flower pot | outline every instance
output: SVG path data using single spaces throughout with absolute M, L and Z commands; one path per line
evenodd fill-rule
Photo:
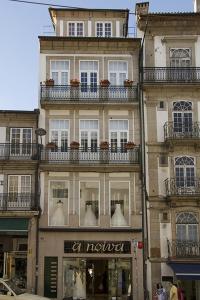
M 100 143 L 100 149 L 103 150 L 108 150 L 109 149 L 109 145 L 108 142 L 104 142 Z
M 129 142 L 125 145 L 125 149 L 128 150 L 134 149 L 135 145 L 133 142 Z
M 57 149 L 57 145 L 55 143 L 51 142 L 47 144 L 46 147 L 47 150 L 56 150 Z
M 71 150 L 78 150 L 79 148 L 79 143 L 77 142 L 72 142 L 70 145 Z
M 47 80 L 45 82 L 46 86 L 54 86 L 54 80 L 52 79 Z

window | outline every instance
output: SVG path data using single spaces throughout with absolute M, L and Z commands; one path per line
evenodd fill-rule
M 79 36 L 79 37 L 83 36 L 83 22 L 68 22 L 68 35 L 71 36 Z
M 60 148 L 61 152 L 63 152 L 67 151 L 68 147 L 69 139 L 69 120 L 61 119 L 53 119 L 55 120 L 50 120 L 50 125 L 49 123 L 50 131 L 50 141 L 53 142 Z
M 69 83 L 69 61 L 63 60 L 51 60 L 50 63 L 50 69 L 51 77 L 54 81 L 54 84 L 57 85 L 68 85 Z
M 110 61 L 109 64 L 109 71 L 108 69 L 109 76 L 109 80 L 113 86 L 119 85 L 120 86 L 124 86 L 124 80 L 128 78 L 128 63 L 125 61 Z
M 99 182 L 92 181 L 88 181 L 86 182 L 80 182 L 80 226 L 90 227 L 97 226 L 98 226 L 99 222 Z
M 109 135 L 111 150 L 113 152 L 117 152 L 117 151 L 121 152 L 125 152 L 126 151 L 125 146 L 128 140 L 128 120 L 110 120 L 109 129 Z
M 81 92 L 97 92 L 98 71 L 98 62 L 96 61 L 80 61 L 80 74 L 81 88 Z
M 179 214 L 178 213 L 176 220 L 176 232 L 177 240 L 184 241 L 198 241 L 198 223 L 197 218 L 195 214 L 190 212 L 184 212 Z
M 111 22 L 97 22 L 96 25 L 96 36 L 99 37 L 111 37 L 112 35 L 112 26 Z
M 182 137 L 189 136 L 192 134 L 193 130 L 192 109 L 192 102 L 188 101 L 180 101 L 178 102 L 174 102 L 173 105 L 173 121 L 174 135 L 177 137 Z
M 58 181 L 54 180 L 56 181 L 50 181 L 49 198 L 49 225 L 52 226 L 63 226 L 67 225 L 69 221 L 68 212 L 68 182 L 63 180 L 64 181 Z
M 184 192 L 188 192 L 188 193 L 193 191 L 193 187 L 195 186 L 195 172 L 194 159 L 195 158 L 183 156 L 185 157 L 179 157 L 175 158 L 175 170 L 176 182 L 176 186 L 179 190 Z
M 32 129 L 30 128 L 10 128 L 10 141 L 11 145 L 10 152 L 11 155 L 30 155 L 31 153 L 32 134 Z
M 82 151 L 88 151 L 90 148 L 92 152 L 96 152 L 97 151 L 98 143 L 99 128 L 98 127 L 98 120 L 80 120 L 80 142 Z
M 119 227 L 128 226 L 129 224 L 129 182 L 110 182 L 110 208 L 111 226 L 115 227 Z
M 8 178 L 8 188 L 9 200 L 7 204 L 8 208 L 25 208 L 25 207 L 29 208 L 31 204 L 31 175 L 9 175 Z
M 170 51 L 170 67 L 190 67 L 191 65 L 191 49 L 187 48 L 171 48 Z

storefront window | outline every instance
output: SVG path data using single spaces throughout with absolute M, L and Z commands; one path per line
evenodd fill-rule
M 91 182 L 80 182 L 80 226 L 87 226 L 85 227 L 94 226 L 98 226 L 99 224 L 99 182 L 95 182 L 89 181 Z
M 111 226 L 115 227 L 124 226 L 128 226 L 129 224 L 129 182 L 110 182 L 110 210 L 111 222 Z
M 64 226 L 68 224 L 68 182 L 66 181 L 50 181 L 49 202 L 49 225 L 54 226 Z
M 114 300 L 119 299 L 124 300 L 128 298 L 131 294 L 131 259 L 122 259 L 118 258 L 114 259 L 95 259 L 69 258 L 64 258 L 63 263 L 63 296 L 66 300 L 71 299 L 96 299 L 93 297 L 103 297 L 101 299 L 109 299 Z

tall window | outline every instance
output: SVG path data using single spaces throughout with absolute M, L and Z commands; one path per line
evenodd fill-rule
M 61 152 L 67 151 L 69 140 L 69 120 L 53 119 L 55 120 L 50 120 L 50 125 L 49 123 L 50 131 L 50 141 L 55 143 L 61 150 Z
M 198 241 L 198 223 L 197 218 L 195 214 L 190 212 L 183 212 L 179 214 L 178 213 L 176 220 L 176 236 L 177 240 L 184 241 Z
M 68 214 L 68 182 L 63 180 L 53 180 L 55 181 L 50 181 L 49 192 L 49 225 L 54 226 L 62 226 L 67 225 L 69 221 Z
M 97 22 L 96 25 L 96 36 L 99 37 L 111 37 L 112 35 L 112 26 L 111 22 Z
M 191 49 L 187 48 L 171 48 L 170 51 L 170 66 L 173 67 L 190 67 L 191 65 Z
M 192 111 L 192 102 L 188 101 L 180 101 L 178 102 L 174 102 L 173 105 L 173 110 L 174 134 L 177 136 L 188 135 L 192 132 L 193 128 Z
M 92 92 L 96 92 L 97 90 L 98 72 L 98 62 L 96 61 L 80 61 L 80 72 L 81 88 L 81 92 L 87 92 L 88 90 Z
M 195 172 L 194 159 L 195 158 L 183 156 L 185 157 L 179 157 L 175 158 L 175 170 L 176 182 L 176 186 L 180 188 L 188 188 L 194 187 L 195 183 Z M 189 191 L 191 189 L 188 189 L 188 190 Z
M 23 202 L 23 206 L 29 206 L 30 204 L 30 198 L 29 198 L 31 195 L 31 175 L 9 175 L 8 178 L 8 189 L 9 199 L 8 208 L 10 205 L 10 207 L 14 206 L 18 207 L 17 202 L 22 204 Z
M 11 155 L 27 155 L 31 154 L 31 150 L 32 134 L 32 129 L 30 128 L 11 128 L 10 131 L 10 135 L 11 151 Z
M 80 120 L 80 142 L 82 151 L 88 151 L 88 149 L 91 149 L 91 151 L 97 151 L 98 143 L 99 128 L 98 127 L 98 120 Z
M 50 63 L 50 69 L 51 77 L 54 81 L 54 84 L 57 85 L 67 85 L 69 82 L 69 61 L 63 60 L 51 60 Z
M 128 120 L 110 120 L 109 128 L 110 144 L 112 153 L 113 152 L 118 152 L 116 151 L 124 152 L 125 150 L 125 146 L 128 140 Z
M 111 83 L 111 85 L 115 86 L 116 85 L 123 86 L 124 84 L 124 80 L 128 78 L 128 65 L 126 61 L 110 61 L 109 64 L 109 69 L 108 71 L 109 75 L 109 79 Z
M 68 25 L 68 35 L 71 36 L 83 36 L 83 29 L 84 25 L 83 22 L 69 22 Z

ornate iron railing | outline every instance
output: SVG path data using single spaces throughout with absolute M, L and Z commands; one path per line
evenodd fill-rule
M 187 83 L 200 82 L 200 68 L 192 67 L 176 67 L 178 68 L 170 67 L 145 67 L 143 70 L 143 81 L 147 83 L 151 83 L 155 82 L 157 83 L 161 82 L 170 83 Z
M 41 85 L 40 95 L 40 99 L 46 101 L 61 101 L 68 102 L 85 103 L 83 102 L 92 103 L 102 103 L 100 102 L 116 103 L 137 102 L 137 86 L 123 87 L 125 86 L 111 86 L 107 87 L 95 86 L 80 86 L 76 87 L 69 85 L 57 85 L 51 86 Z
M 50 162 L 63 163 L 63 162 L 71 164 L 101 164 L 139 164 L 139 148 L 138 146 L 133 149 L 127 150 L 119 148 L 112 150 L 111 148 L 107 150 L 102 150 L 98 148 L 88 148 L 86 149 L 80 148 L 76 150 L 68 148 L 63 149 L 61 148 L 57 148 L 54 150 L 50 150 L 44 147 L 41 151 L 41 161 L 46 161 Z
M 164 136 L 165 140 L 170 139 L 199 139 L 200 137 L 200 123 L 198 122 L 194 122 L 190 124 L 176 124 L 173 122 L 166 122 L 164 126 Z
M 200 178 L 192 178 L 188 179 L 178 180 L 175 178 L 169 178 L 171 179 L 166 179 L 165 182 L 166 192 L 167 196 L 185 196 L 183 195 L 189 196 L 189 195 L 193 196 L 200 195 Z
M 180 240 L 170 240 L 172 241 L 167 240 L 168 252 L 168 257 L 171 258 L 191 258 L 200 257 L 200 243 L 199 241 L 195 241 L 185 240 L 184 241 Z
M 35 210 L 37 209 L 37 205 L 36 201 L 35 196 L 34 194 L 26 193 L 20 193 L 22 194 L 14 193 L 2 193 L 4 194 L 0 194 L 0 211 L 16 211 L 14 210 L 20 211 Z
M 30 143 L 0 143 L 0 160 L 8 160 L 6 159 L 13 160 L 35 159 L 34 160 L 38 159 L 38 145 Z

